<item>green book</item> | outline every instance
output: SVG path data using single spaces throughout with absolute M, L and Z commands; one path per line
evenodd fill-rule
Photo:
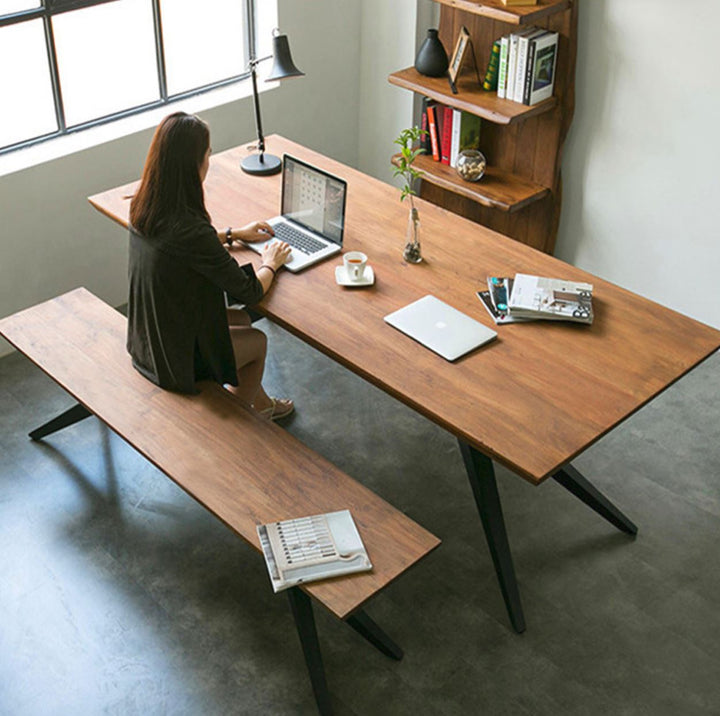
M 489 91 L 496 91 L 498 86 L 499 62 L 501 45 L 500 40 L 496 40 L 493 44 L 491 51 L 490 57 L 486 71 L 484 80 L 482 85 L 484 90 Z
M 456 166 L 457 161 L 457 157 L 460 151 L 467 149 L 480 149 L 481 118 L 471 113 L 454 109 L 453 114 L 452 135 L 451 142 L 450 165 L 452 167 Z

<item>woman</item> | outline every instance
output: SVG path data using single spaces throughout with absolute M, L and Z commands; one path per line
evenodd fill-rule
M 247 312 L 226 309 L 225 294 L 243 305 L 257 303 L 270 287 L 277 272 L 289 256 L 290 246 L 275 241 L 262 252 L 262 264 L 256 273 L 251 264 L 239 266 L 222 243 L 230 245 L 236 240 L 249 241 L 265 240 L 274 233 L 265 222 L 255 222 L 243 228 L 218 231 L 211 224 L 205 205 L 202 185 L 208 170 L 211 151 L 208 126 L 199 118 L 179 111 L 163 119 L 153 136 L 138 190 L 130 205 L 129 301 L 127 347 L 136 369 L 160 387 L 186 393 L 196 392 L 195 381 L 209 379 L 232 387 L 233 392 L 262 415 L 276 420 L 292 413 L 293 401 L 268 397 L 261 384 L 266 354 L 266 335 L 251 326 Z

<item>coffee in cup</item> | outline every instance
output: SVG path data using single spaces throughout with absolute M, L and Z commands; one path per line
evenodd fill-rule
M 352 281 L 358 281 L 362 280 L 367 262 L 367 257 L 364 253 L 357 251 L 352 251 L 345 253 L 343 259 L 347 277 Z

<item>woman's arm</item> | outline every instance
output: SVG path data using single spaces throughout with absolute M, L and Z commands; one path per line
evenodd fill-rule
M 285 243 L 277 241 L 265 246 L 262 252 L 262 264 L 257 270 L 256 275 L 263 288 L 263 294 L 267 293 L 278 270 L 286 261 L 292 249 Z M 250 242 L 259 241 L 266 241 L 274 235 L 274 230 L 268 223 L 256 221 L 239 229 L 228 228 L 218 232 L 218 236 L 223 243 L 229 247 L 236 241 Z
M 263 286 L 263 293 L 267 292 L 278 270 L 283 266 L 291 252 L 291 248 L 287 243 L 279 241 L 275 241 L 263 247 L 262 256 L 262 264 L 258 269 L 256 273 L 258 279 Z
M 217 232 L 219 240 L 230 247 L 235 241 L 249 242 L 264 241 L 274 236 L 274 229 L 266 222 L 257 221 L 240 228 L 236 228 L 228 227 Z

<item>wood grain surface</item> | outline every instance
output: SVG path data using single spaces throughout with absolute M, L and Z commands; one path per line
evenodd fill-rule
M 453 94 L 446 77 L 435 78 L 421 75 L 413 66 L 390 74 L 388 78 L 390 83 L 432 98 L 439 102 L 477 115 L 487 120 L 503 125 L 509 124 L 551 111 L 558 101 L 553 97 L 531 106 L 496 97 L 498 93 L 484 91 L 478 83 L 475 75 L 471 75 L 466 72 L 458 77 L 456 84 L 459 91 L 457 95 Z M 477 62 L 485 62 L 481 55 Z
M 537 4 L 532 6 L 512 6 L 506 5 L 500 0 L 436 0 L 436 2 L 474 14 L 513 24 L 528 24 L 535 23 L 542 19 L 567 9 L 571 4 L 573 0 L 538 0 Z
M 401 260 L 409 205 L 399 202 L 399 190 L 279 136 L 268 138 L 268 151 L 279 155 L 286 151 L 348 180 L 347 223 L 344 249 L 365 251 L 375 272 L 376 283 L 368 288 L 342 288 L 335 283 L 334 272 L 339 259 L 330 259 L 299 274 L 282 273 L 258 308 L 274 321 L 534 484 L 540 483 L 720 347 L 720 332 L 707 326 L 430 203 L 418 199 L 423 235 L 423 264 L 410 265 Z M 499 339 L 451 364 L 384 323 L 385 315 L 429 293 L 489 326 L 496 327 L 474 293 L 485 287 L 487 275 L 511 276 L 519 272 L 593 283 L 595 318 L 593 325 L 541 322 L 498 326 Z M 251 177 L 238 167 L 247 150 L 239 147 L 213 156 L 206 184 L 206 201 L 216 226 L 236 226 L 277 215 L 280 202 L 280 177 Z M 90 198 L 94 206 L 121 223 L 127 222 L 128 185 Z M 238 261 L 260 263 L 257 255 L 242 247 L 233 250 Z
M 346 509 L 352 514 L 373 565 L 373 571 L 324 580 L 304 589 L 340 618 L 344 619 L 439 544 L 440 540 L 273 423 L 260 419 L 216 383 L 203 383 L 200 395 L 183 395 L 159 389 L 133 369 L 125 347 L 126 318 L 83 288 L 0 320 L 0 333 L 68 392 L 233 531 L 260 551 L 256 528 L 258 524 Z
M 452 191 L 482 205 L 506 212 L 515 212 L 548 195 L 550 190 L 546 187 L 527 181 L 520 176 L 509 173 L 492 166 L 487 166 L 481 181 L 471 182 L 463 180 L 453 167 L 433 160 L 432 156 L 419 155 L 414 162 L 415 169 L 422 172 L 422 179 L 433 183 L 443 188 L 448 188 Z M 396 166 L 401 155 L 397 154 L 391 159 Z

